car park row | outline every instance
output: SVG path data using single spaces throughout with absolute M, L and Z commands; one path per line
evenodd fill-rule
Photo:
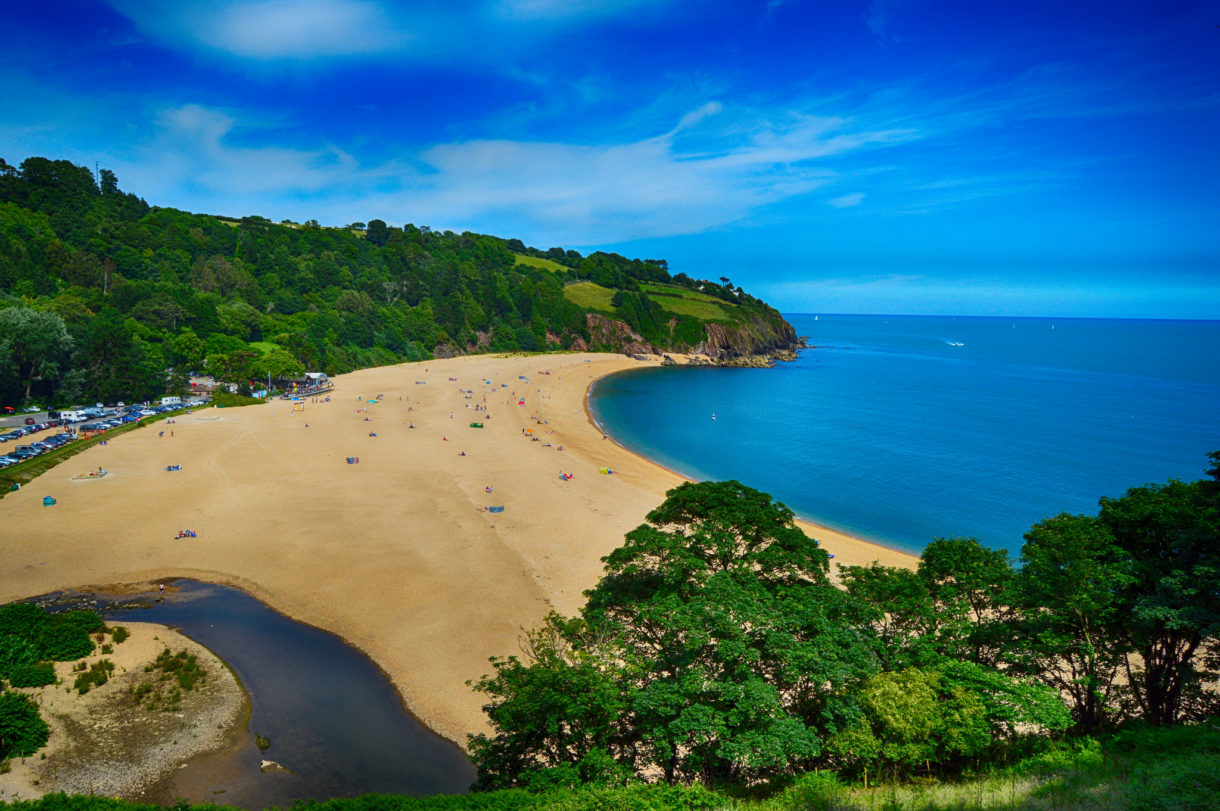
M 27 444 L 19 444 L 11 450 L 7 447 L 0 450 L 0 468 L 9 467 L 60 447 L 88 433 L 100 432 L 136 421 L 142 418 L 189 408 L 199 403 L 179 403 L 167 405 L 139 405 L 110 410 L 94 408 L 79 411 L 49 412 L 50 418 L 42 422 L 27 421 L 26 425 L 19 426 L 0 434 L 0 443 L 17 443 L 29 435 L 53 428 L 75 426 L 64 431 L 40 438 Z

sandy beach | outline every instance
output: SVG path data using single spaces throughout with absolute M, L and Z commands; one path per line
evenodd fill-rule
M 597 377 L 649 363 L 617 355 L 566 354 L 549 356 L 474 356 L 365 370 L 339 377 L 328 402 L 307 402 L 296 412 L 286 400 L 237 409 L 206 409 L 130 433 L 74 457 L 0 502 L 0 603 L 56 590 L 181 576 L 238 586 L 288 615 L 337 634 L 366 652 L 392 679 L 410 709 L 436 731 L 463 744 L 468 733 L 485 730 L 480 698 L 464 684 L 489 671 L 488 656 L 519 653 L 518 638 L 550 609 L 571 615 L 600 575 L 601 561 L 682 478 L 605 440 L 584 409 L 587 390 Z M 802 526 L 843 564 L 914 565 L 909 555 L 820 527 Z M 109 475 L 93 481 L 72 478 L 101 466 Z M 196 537 L 176 539 L 181 530 L 192 530 Z M 54 496 L 56 505 L 44 508 L 43 496 Z

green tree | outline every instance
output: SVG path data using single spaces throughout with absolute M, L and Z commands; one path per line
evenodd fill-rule
M 850 598 L 829 583 L 827 554 L 795 525 L 791 511 L 755 490 L 732 481 L 681 484 L 607 559 L 605 575 L 592 591 L 579 622 L 552 625 L 564 629 L 563 640 L 616 687 L 618 724 L 571 751 L 603 753 L 642 777 L 654 772 L 670 783 L 752 782 L 794 772 L 821 754 L 823 739 L 856 714 L 846 687 L 875 672 L 875 662 L 861 635 L 851 624 Z M 492 699 L 487 708 L 497 734 L 473 747 L 484 785 L 513 785 L 517 775 L 560 745 L 552 740 L 546 750 L 513 725 L 499 709 L 540 705 L 537 684 L 524 678 L 519 663 L 511 662 L 478 685 Z M 514 752 L 513 767 L 486 755 Z M 558 730 L 580 720 L 574 717 L 547 727 Z
M 380 219 L 373 219 L 368 222 L 365 233 L 365 239 L 370 243 L 377 246 L 383 246 L 387 243 L 389 236 L 389 229 L 386 223 Z
M 1077 730 L 1087 734 L 1107 723 L 1111 689 L 1126 652 L 1120 629 L 1124 615 L 1120 595 L 1133 584 L 1131 563 L 1106 526 L 1092 516 L 1062 514 L 1036 524 L 1025 536 L 1014 599 L 1021 617 L 1013 623 L 1021 640 L 1015 655 L 1025 672 L 1038 673 L 1070 699 Z
M 196 369 L 202 365 L 205 355 L 205 344 L 193 331 L 187 329 L 174 336 L 169 343 L 169 359 L 176 366 L 187 370 Z
M 945 684 L 940 672 L 910 668 L 901 671 L 876 674 L 866 682 L 860 693 L 861 704 L 875 737 L 880 743 L 880 759 L 896 771 L 909 772 L 922 767 L 930 771 L 932 764 L 982 754 L 992 742 L 992 732 L 982 699 L 969 690 Z
M 501 785 L 529 785 L 540 782 L 542 772 L 557 770 L 572 774 L 578 782 L 602 782 L 616 770 L 605 771 L 605 761 L 616 762 L 612 750 L 622 758 L 621 718 L 626 709 L 624 693 L 614 678 L 616 668 L 600 656 L 600 647 L 583 632 L 581 620 L 566 620 L 552 613 L 542 627 L 528 634 L 524 644 L 525 662 L 515 656 L 491 659 L 495 673 L 471 684 L 477 690 L 494 698 L 485 708 L 492 726 L 501 733 L 491 737 L 481 734 L 472 736 L 468 746 L 472 759 L 480 765 L 478 787 L 491 788 Z
M 1138 659 L 1128 659 L 1129 686 L 1146 720 L 1155 725 L 1171 725 L 1198 712 L 1199 686 L 1205 675 L 1197 668 L 1197 655 L 1220 634 L 1220 509 L 1213 482 L 1206 480 L 1190 483 L 1174 480 L 1164 484 L 1132 488 L 1122 498 L 1102 498 L 1098 520 L 1111 534 L 1130 562 L 1130 581 L 1119 595 L 1123 608 L 1121 627 L 1127 644 L 1137 653 Z
M 994 664 L 1007 632 L 1004 622 L 1009 601 L 1009 591 L 1014 574 L 1005 551 L 986 548 L 973 538 L 937 538 L 924 549 L 918 568 L 919 577 L 924 581 L 937 615 L 937 633 L 941 654 L 956 658 L 966 658 L 982 664 Z
M 24 382 L 23 401 L 28 402 L 33 384 L 51 379 L 58 375 L 72 348 L 73 342 L 62 319 L 57 314 L 19 306 L 0 310 L 0 366 L 7 362 L 15 372 L 17 380 Z
M 876 655 L 884 670 L 890 671 L 934 662 L 938 658 L 936 640 L 938 621 L 935 605 L 924 578 L 910 569 L 883 566 L 874 563 L 867 567 L 841 565 L 839 571 L 842 585 L 855 600 L 874 633 Z
M 277 348 L 251 361 L 250 371 L 253 378 L 264 381 L 269 374 L 272 379 L 282 379 L 298 377 L 305 372 L 304 366 L 288 351 Z
M 36 705 L 26 696 L 15 692 L 7 691 L 0 694 L 0 761 L 12 756 L 25 757 L 33 754 L 47 742 L 49 735 L 49 728 L 40 716 Z

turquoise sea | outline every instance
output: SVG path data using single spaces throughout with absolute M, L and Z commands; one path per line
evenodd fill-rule
M 916 553 L 935 537 L 970 536 L 1017 555 L 1029 526 L 1058 512 L 1095 513 L 1099 496 L 1121 496 L 1129 487 L 1176 478 L 1191 480 L 1203 477 L 1209 451 L 1220 450 L 1220 321 L 1193 321 L 831 315 L 785 315 L 810 346 L 797 361 L 766 369 L 664 368 L 628 372 L 599 381 L 590 400 L 595 417 L 614 440 L 693 479 L 736 479 L 775 496 L 804 518 Z

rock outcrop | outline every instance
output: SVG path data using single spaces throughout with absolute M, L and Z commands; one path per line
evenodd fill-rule
M 804 341 L 796 335 L 794 328 L 776 313 L 772 318 L 759 313 L 751 315 L 745 320 L 733 324 L 709 323 L 705 325 L 703 340 L 695 346 L 672 346 L 658 347 L 637 333 L 626 323 L 600 314 L 588 313 L 586 317 L 591 347 L 619 352 L 629 355 L 664 355 L 669 352 L 687 353 L 705 359 L 708 364 L 725 366 L 768 367 L 778 360 L 795 360 L 797 350 L 805 346 Z

